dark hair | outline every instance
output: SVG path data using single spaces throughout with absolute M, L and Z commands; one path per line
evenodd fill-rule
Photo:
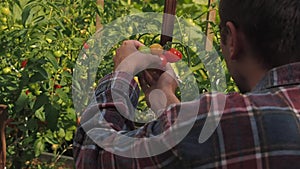
M 290 63 L 300 61 L 300 0 L 221 0 L 219 9 L 221 21 L 220 25 L 221 29 L 225 29 L 225 30 L 221 30 L 221 36 L 223 41 L 226 36 L 226 30 L 225 26 L 226 22 L 230 21 L 233 22 L 237 29 L 244 33 L 250 44 L 253 50 L 261 56 L 265 66 L 271 68 Z

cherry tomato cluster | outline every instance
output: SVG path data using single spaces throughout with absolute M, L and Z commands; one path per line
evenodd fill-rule
M 153 44 L 149 46 L 151 47 L 143 46 L 139 47 L 139 51 L 143 52 L 144 53 L 150 53 L 154 55 L 158 55 L 161 58 L 162 62 L 162 66 L 164 67 L 167 63 L 168 62 L 172 63 L 177 62 L 182 59 L 182 53 L 176 49 L 174 48 L 170 48 L 170 49 L 166 51 L 160 44 L 156 43 Z

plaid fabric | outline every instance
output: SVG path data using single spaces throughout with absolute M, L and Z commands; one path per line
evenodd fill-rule
M 95 94 L 95 102 L 83 113 L 81 125 L 78 129 L 74 141 L 74 156 L 77 168 L 119 169 L 164 168 L 169 169 L 184 168 L 202 169 L 212 168 L 217 169 L 221 168 L 236 169 L 295 169 L 300 167 L 300 62 L 272 69 L 252 92 L 243 95 L 238 93 L 223 94 L 219 93 L 209 93 L 201 96 L 198 100 L 171 106 L 155 121 L 149 123 L 139 129 L 135 129 L 131 121 L 127 120 L 124 116 L 130 117 L 130 113 L 137 104 L 139 90 L 137 84 L 130 75 L 120 72 L 108 75 L 101 80 Z M 181 142 L 165 153 L 147 158 L 128 158 L 112 154 L 97 145 L 97 139 L 92 140 L 87 134 L 100 138 L 115 139 L 107 131 L 122 133 L 131 137 L 154 137 L 175 124 L 181 107 L 199 107 L 197 118 L 192 128 Z M 213 105 L 213 112 L 223 113 L 219 125 L 208 140 L 203 143 L 197 141 L 206 120 L 210 121 L 209 111 L 214 99 L 225 98 L 225 109 Z M 190 112 L 181 112 L 188 118 Z M 171 140 L 161 140 L 161 142 L 167 143 Z M 118 94 L 112 97 L 112 91 Z M 132 106 L 127 106 L 130 101 Z M 104 118 L 108 123 L 103 123 Z

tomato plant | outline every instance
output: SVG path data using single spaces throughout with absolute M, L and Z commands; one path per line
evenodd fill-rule
M 95 31 L 95 16 L 100 10 L 94 1 L 84 0 L 68 1 L 24 0 L 18 1 L 6 0 L 1 2 L 0 19 L 1 24 L 0 37 L 1 41 L 0 50 L 1 63 L 0 68 L 0 102 L 9 106 L 9 114 L 11 121 L 7 129 L 8 161 L 7 167 L 12 168 L 21 168 L 32 165 L 33 160 L 45 151 L 52 152 L 58 159 L 60 154 L 67 152 L 71 156 L 71 150 L 73 135 L 77 125 L 76 122 L 77 118 L 73 105 L 71 97 L 72 73 L 73 66 L 84 41 Z

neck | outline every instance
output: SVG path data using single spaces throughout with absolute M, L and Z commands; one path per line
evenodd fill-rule
M 268 71 L 268 69 L 264 68 L 265 67 L 261 64 L 257 63 L 257 61 L 255 61 L 251 60 L 253 61 L 249 61 L 245 62 L 248 63 L 244 65 L 244 74 L 243 72 L 246 81 L 245 82 L 247 85 L 248 90 L 253 90 L 260 81 L 266 74 Z

